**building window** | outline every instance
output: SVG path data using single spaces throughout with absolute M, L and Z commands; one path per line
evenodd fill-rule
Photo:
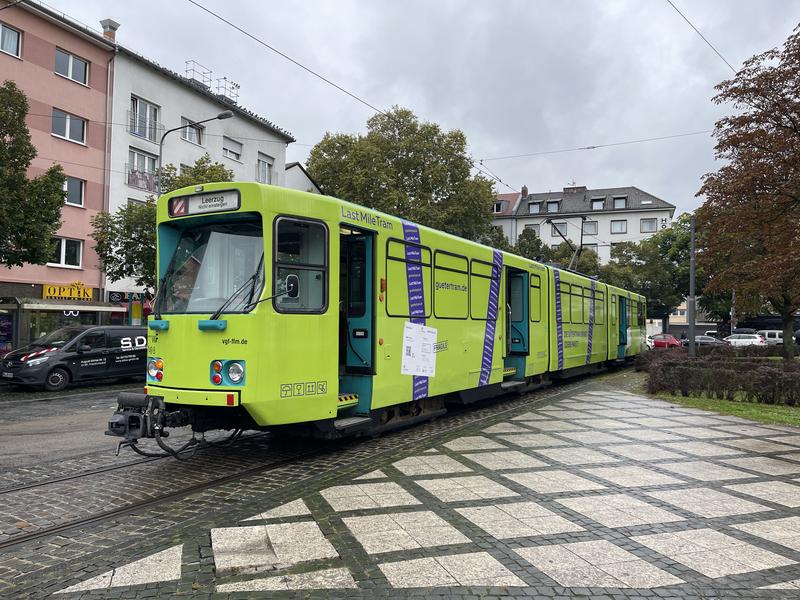
M 242 151 L 242 144 L 228 137 L 223 137 L 223 146 L 222 150 L 223 156 L 237 161 L 241 161 Z
M 540 237 L 540 225 L 538 224 L 525 224 L 524 226 L 524 230 L 531 230 L 535 233 L 537 237 Z
M 156 169 L 157 159 L 156 157 L 132 148 L 129 151 L 129 161 L 126 166 L 127 178 L 127 185 L 153 192 L 157 191 L 157 182 Z
M 541 203 L 539 202 L 529 202 L 528 205 L 528 210 L 529 214 L 539 214 L 541 211 Z
M 600 211 L 604 209 L 604 198 L 601 198 L 597 199 L 592 199 L 591 202 L 591 210 L 594 211 Z
M 657 231 L 657 218 L 642 218 L 640 221 L 640 233 L 653 233 Z
M 584 221 L 582 225 L 582 229 L 584 234 L 595 235 L 598 233 L 598 221 Z
M 562 244 L 560 243 L 556 243 L 558 244 L 552 244 L 551 247 L 553 251 L 557 251 L 560 247 Z
M 613 206 L 615 210 L 626 209 L 627 207 L 627 197 L 624 196 L 620 197 L 613 197 Z
M 551 233 L 552 237 L 559 237 L 559 232 L 562 236 L 566 237 L 567 233 L 567 222 L 561 222 L 559 223 L 552 223 L 552 228 Z
M 64 189 L 67 193 L 65 199 L 65 203 L 75 206 L 83 206 L 84 200 L 85 181 L 71 177 L 66 177 L 64 185 Z
M 553 201 L 548 201 L 547 204 L 547 212 L 550 213 L 557 213 L 559 209 L 559 202 L 560 201 L 557 200 Z
M 264 154 L 259 152 L 258 155 L 256 169 L 256 180 L 261 183 L 266 184 L 271 184 L 272 182 L 273 169 L 274 159 Z
M 146 139 L 153 142 L 158 141 L 158 134 L 160 130 L 160 126 L 158 122 L 159 108 L 155 105 L 131 95 L 131 107 L 128 114 L 129 132 L 135 135 Z
M 80 143 L 85 143 L 86 131 L 86 121 L 79 117 L 70 114 L 53 107 L 52 116 L 52 132 L 55 136 Z
M 54 252 L 51 261 L 47 264 L 53 266 L 72 267 L 81 268 L 82 241 L 63 238 L 54 238 L 55 244 Z
M 611 220 L 610 231 L 613 234 L 623 234 L 627 233 L 627 220 Z
M 127 204 L 129 207 L 132 206 L 145 206 L 146 202 L 145 201 L 133 198 L 128 198 L 127 200 Z
M 63 50 L 57 48 L 55 56 L 55 72 L 58 74 L 73 80 L 84 85 L 88 84 L 88 62 Z
M 584 249 L 582 250 L 590 250 L 594 252 L 596 255 L 598 252 L 598 244 L 583 244 L 582 248 Z
M 203 144 L 203 128 L 201 125 L 193 124 L 192 120 L 182 117 L 181 120 L 181 124 L 185 126 L 181 131 L 181 138 L 192 143 L 199 145 Z
M 0 24 L 0 50 L 5 53 L 12 55 L 16 57 L 20 57 L 21 36 L 20 32 L 3 24 Z

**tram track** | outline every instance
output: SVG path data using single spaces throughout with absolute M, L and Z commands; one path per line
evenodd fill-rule
M 316 445 L 312 448 L 286 456 L 286 450 L 276 450 L 276 459 L 225 475 L 182 487 L 176 490 L 159 494 L 147 499 L 126 503 L 113 509 L 97 512 L 81 518 L 73 519 L 34 531 L 13 536 L 9 539 L 0 541 L 0 550 L 7 550 L 70 530 L 87 526 L 126 515 L 244 479 L 286 467 L 303 460 L 316 458 L 330 452 L 335 452 L 362 442 L 359 438 L 348 438 L 334 442 L 314 441 Z M 547 388 L 535 391 L 524 400 L 506 397 L 495 407 L 461 407 L 430 423 L 434 425 L 434 431 L 423 435 L 413 435 L 414 429 L 406 429 L 382 436 L 386 446 L 370 455 L 370 460 L 374 461 L 408 446 L 427 443 L 431 440 L 454 432 L 463 427 L 490 420 L 525 407 L 550 400 L 553 396 L 574 391 L 589 384 L 583 378 L 559 384 L 557 388 Z M 396 436 L 410 432 L 412 436 L 399 442 Z M 120 465 L 112 469 L 99 469 L 98 473 L 121 469 L 128 465 Z M 137 461 L 136 466 L 150 461 Z M 66 477 L 65 482 L 79 477 Z M 305 439 L 306 447 L 309 440 Z M 474 414 L 478 412 L 487 414 Z

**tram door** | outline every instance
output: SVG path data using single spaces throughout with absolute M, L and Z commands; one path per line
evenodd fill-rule
M 618 321 L 619 333 L 617 355 L 618 358 L 624 358 L 628 340 L 628 299 L 619 295 L 617 304 L 618 308 Z
M 342 227 L 340 241 L 340 296 L 339 309 L 340 331 L 340 350 L 339 355 L 340 373 L 345 374 L 372 375 L 374 364 L 374 234 Z M 350 393 L 356 390 L 345 390 Z
M 518 378 L 523 378 L 525 373 L 525 366 L 530 346 L 529 297 L 529 272 L 507 267 L 506 288 L 507 313 L 506 326 L 506 352 L 505 367 L 517 369 L 511 377 Z

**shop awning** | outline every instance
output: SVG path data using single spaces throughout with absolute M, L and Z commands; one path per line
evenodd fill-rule
M 4 301 L 14 300 L 18 307 L 25 310 L 75 311 L 92 312 L 126 312 L 128 307 L 109 303 L 95 302 L 74 302 L 51 299 L 29 298 L 5 298 Z

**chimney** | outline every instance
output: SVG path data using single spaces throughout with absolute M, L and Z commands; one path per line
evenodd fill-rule
M 111 19 L 105 19 L 100 21 L 103 31 L 103 36 L 109 40 L 115 42 L 116 31 L 120 26 L 120 24 Z
M 523 185 L 521 189 L 521 196 L 523 200 L 527 198 L 528 194 L 528 190 L 527 185 Z

